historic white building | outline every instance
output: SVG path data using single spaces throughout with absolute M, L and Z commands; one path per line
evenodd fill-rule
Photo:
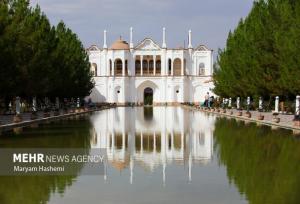
M 145 97 L 149 97 L 147 101 L 154 104 L 173 104 L 185 102 L 192 102 L 194 103 L 203 102 L 206 93 L 211 91 L 213 87 L 213 83 L 211 78 L 213 73 L 213 51 L 202 45 L 193 48 L 191 30 L 189 33 L 188 48 L 181 48 L 172 49 L 167 47 L 166 40 L 166 29 L 163 27 L 163 41 L 161 46 L 155 42 L 150 38 L 146 38 L 135 46 L 133 43 L 133 29 L 130 27 L 130 40 L 129 44 L 125 41 L 121 39 L 117 40 L 108 48 L 106 38 L 106 31 L 104 31 L 104 42 L 102 50 L 94 45 L 87 49 L 91 65 L 91 69 L 94 75 L 95 87 L 92 91 L 91 98 L 93 102 L 105 102 L 123 104 L 130 103 L 143 104 Z

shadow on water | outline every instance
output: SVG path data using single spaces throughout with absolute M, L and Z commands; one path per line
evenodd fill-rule
M 41 124 L 38 128 L 34 127 L 29 127 L 20 132 L 8 131 L 10 132 L 4 132 L 0 139 L 0 147 L 3 148 L 83 148 L 86 153 L 90 148 L 90 141 L 91 135 L 90 131 L 91 127 L 89 120 L 82 118 L 75 118 L 71 120 L 63 120 L 54 122 L 47 124 Z M 48 203 L 51 194 L 56 192 L 63 195 L 66 188 L 72 184 L 78 175 L 81 169 L 78 169 L 77 175 L 71 176 L 0 176 L 0 204 L 25 204 Z
M 215 136 L 215 148 L 217 148 L 219 162 L 225 166 L 227 170 L 227 175 L 230 183 L 234 183 L 238 188 L 241 194 L 245 195 L 249 203 L 259 204 L 268 203 L 299 203 L 300 199 L 300 146 L 300 141 L 294 137 L 290 131 L 281 129 L 273 130 L 269 127 L 265 126 L 258 127 L 254 124 L 245 124 L 239 121 L 220 118 L 216 120 L 214 136 Z

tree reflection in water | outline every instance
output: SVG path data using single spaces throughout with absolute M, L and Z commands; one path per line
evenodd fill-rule
M 254 124 L 250 124 L 244 125 L 244 123 L 233 120 L 217 119 L 214 135 L 215 139 L 215 145 L 218 150 L 218 157 L 220 161 L 227 169 L 228 179 L 238 187 L 240 192 L 245 195 L 249 203 L 257 204 L 274 203 L 299 203 L 300 199 L 300 141 L 295 138 L 289 130 L 273 130 L 269 127 L 258 127 Z
M 71 120 L 65 120 L 59 121 L 49 124 L 43 124 L 36 128 L 24 128 L 26 129 L 16 135 L 13 131 L 3 133 L 0 140 L 0 147 L 3 148 L 82 148 L 89 152 L 90 146 L 90 130 L 91 124 L 87 119 L 82 120 L 78 118 Z M 72 176 L 0 176 L 0 204 L 27 204 L 46 203 L 50 198 L 51 194 L 57 192 L 63 195 L 66 187 L 71 186 L 73 182 L 78 175 Z M 78 173 L 81 171 L 78 168 Z

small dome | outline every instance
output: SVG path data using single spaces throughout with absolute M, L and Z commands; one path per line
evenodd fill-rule
M 129 50 L 129 44 L 125 41 L 120 38 L 120 39 L 116 41 L 111 45 L 110 49 L 115 50 Z

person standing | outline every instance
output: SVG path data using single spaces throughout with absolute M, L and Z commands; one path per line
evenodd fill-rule
M 208 107 L 209 99 L 209 92 L 207 92 L 207 94 L 205 96 L 205 102 L 204 103 L 205 107 Z

